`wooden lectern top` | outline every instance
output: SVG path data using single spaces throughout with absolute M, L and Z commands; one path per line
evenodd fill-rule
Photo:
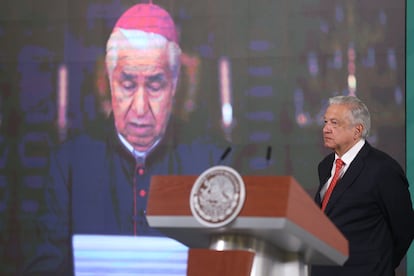
M 314 264 L 343 264 L 348 256 L 348 242 L 335 226 L 313 201 L 302 187 L 290 176 L 243 176 L 246 189 L 246 200 L 238 217 L 231 224 L 218 228 L 211 228 L 201 225 L 192 215 L 190 205 L 190 196 L 192 187 L 198 176 L 185 176 L 171 175 L 169 176 L 152 176 L 147 209 L 147 218 L 151 227 L 157 228 L 162 232 L 192 248 L 208 248 L 211 235 L 235 234 L 250 235 L 272 243 L 281 250 L 302 253 L 306 262 Z

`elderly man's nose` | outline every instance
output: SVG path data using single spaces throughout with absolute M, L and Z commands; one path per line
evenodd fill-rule
M 134 110 L 138 115 L 147 113 L 148 107 L 148 98 L 144 90 L 144 89 L 140 88 L 134 95 L 133 102 L 133 108 Z

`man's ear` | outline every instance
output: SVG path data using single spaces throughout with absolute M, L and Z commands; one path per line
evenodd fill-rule
M 172 90 L 173 90 L 172 96 L 174 97 L 175 96 L 178 85 L 179 85 L 180 77 L 178 77 L 177 80 L 174 81 Z
M 363 129 L 363 125 L 362 124 L 358 124 L 355 128 L 355 136 L 360 137 L 362 134 Z

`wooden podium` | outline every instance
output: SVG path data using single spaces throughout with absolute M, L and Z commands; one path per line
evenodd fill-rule
M 244 176 L 243 180 L 246 190 L 245 202 L 237 218 L 231 223 L 219 228 L 207 227 L 201 224 L 193 217 L 190 206 L 190 192 L 198 176 L 152 176 L 147 209 L 147 219 L 150 226 L 158 229 L 163 233 L 189 247 L 187 275 L 246 275 L 256 276 L 274 275 L 305 276 L 309 273 L 308 264 L 341 265 L 348 259 L 348 242 L 335 226 L 325 215 L 293 177 L 287 176 Z

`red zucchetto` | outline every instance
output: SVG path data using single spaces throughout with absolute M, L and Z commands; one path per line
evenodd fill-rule
M 146 32 L 158 34 L 163 36 L 167 39 L 176 43 L 178 43 L 177 33 L 175 25 L 173 20 L 167 11 L 158 6 L 154 4 L 138 4 L 133 6 L 124 12 L 118 20 L 115 25 L 114 29 L 118 28 L 134 30 L 140 30 Z

